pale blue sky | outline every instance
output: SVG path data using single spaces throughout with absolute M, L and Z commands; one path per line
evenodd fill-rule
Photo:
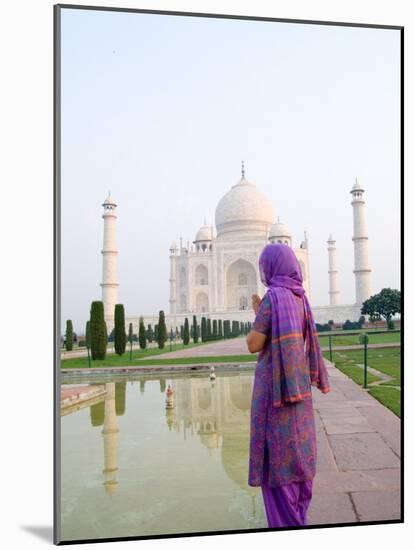
M 82 332 L 92 300 L 101 298 L 102 203 L 109 189 L 118 203 L 119 301 L 125 305 L 127 315 L 155 313 L 168 307 L 169 247 L 172 240 L 192 241 L 204 218 L 214 222 L 214 211 L 219 200 L 240 177 L 240 161 L 245 160 L 247 177 L 272 200 L 275 213 L 292 229 L 294 245 L 298 247 L 306 227 L 310 239 L 312 305 L 328 304 L 327 239 L 331 231 L 337 241 L 341 303 L 354 303 L 351 193 L 356 175 L 366 191 L 369 250 L 374 293 L 386 286 L 399 287 L 400 267 L 399 212 L 400 88 L 399 31 L 390 30 L 93 11 L 63 9 L 62 14 L 62 322 L 71 317 L 77 331 Z

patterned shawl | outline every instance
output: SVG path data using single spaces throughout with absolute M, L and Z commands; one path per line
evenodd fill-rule
M 311 396 L 311 383 L 324 393 L 330 391 L 327 371 L 320 348 L 313 315 L 304 289 L 302 285 L 303 279 L 299 263 L 293 251 L 287 244 L 267 244 L 263 250 L 259 259 L 260 276 L 264 285 L 268 287 L 267 293 L 271 303 L 271 333 L 273 392 L 273 407 L 279 407 L 285 404 L 300 401 Z M 303 332 L 303 318 L 298 313 L 298 297 L 300 297 L 304 308 L 305 324 L 305 336 Z

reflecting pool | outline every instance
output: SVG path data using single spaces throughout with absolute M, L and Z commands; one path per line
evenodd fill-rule
M 267 527 L 260 490 L 247 485 L 250 406 L 253 379 L 251 371 L 217 373 L 217 378 L 211 382 L 208 373 L 182 373 L 175 375 L 146 375 L 90 381 L 105 386 L 106 394 L 91 404 L 61 417 L 61 504 L 62 540 L 67 540 L 258 528 Z M 169 383 L 173 389 L 174 407 L 166 409 L 166 391 Z

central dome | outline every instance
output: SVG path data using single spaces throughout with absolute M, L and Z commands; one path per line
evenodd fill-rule
M 217 205 L 215 213 L 215 220 L 218 238 L 223 234 L 236 233 L 243 233 L 251 235 L 266 236 L 274 218 L 272 205 L 265 195 L 258 191 L 255 185 L 247 180 L 243 175 L 239 182 L 233 186 L 222 198 Z

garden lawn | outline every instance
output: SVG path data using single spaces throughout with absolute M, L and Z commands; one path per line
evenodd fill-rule
M 359 334 L 355 334 L 347 335 L 345 330 L 339 335 L 332 334 L 332 347 L 339 346 L 360 345 Z M 391 333 L 375 334 L 369 333 L 369 344 L 392 343 L 400 343 L 401 339 L 400 336 L 400 332 L 389 332 Z M 329 332 L 324 333 L 319 333 L 319 339 L 321 347 L 329 347 L 329 337 L 328 339 Z
M 399 387 L 401 382 L 400 376 L 401 372 L 400 348 L 374 349 L 368 349 L 368 366 L 392 377 L 392 380 L 388 381 L 376 386 L 372 386 L 368 388 L 370 394 L 400 417 L 400 391 Z M 359 350 L 353 350 L 337 352 L 333 352 L 333 361 L 336 367 L 360 385 L 363 385 L 363 368 L 357 366 L 358 364 L 363 365 L 364 359 L 364 352 L 362 348 Z M 381 380 L 377 377 L 368 372 L 368 385 L 372 382 Z M 329 353 L 324 352 L 324 357 L 329 358 Z

